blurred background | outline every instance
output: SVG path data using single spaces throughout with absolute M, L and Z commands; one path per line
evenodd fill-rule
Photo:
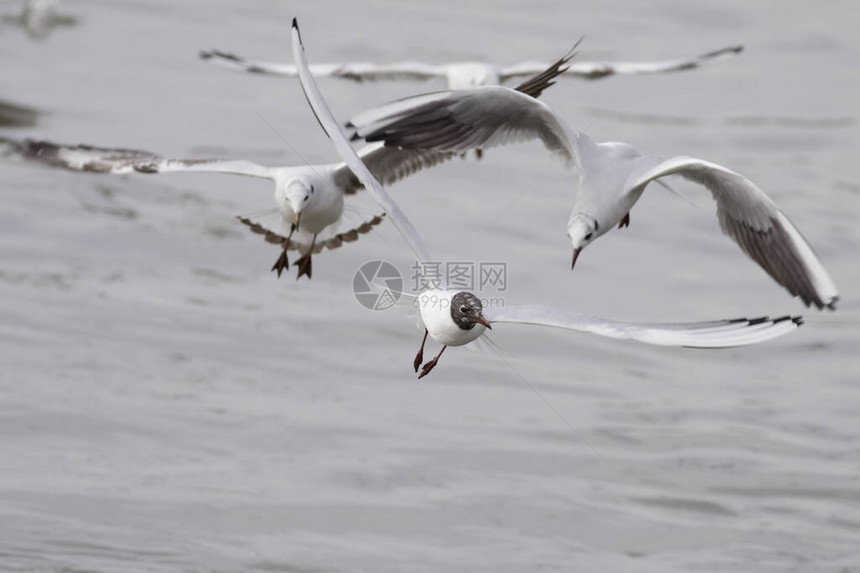
M 72 173 L 5 159 L 0 170 L 0 444 L 0 570 L 17 571 L 608 571 L 854 571 L 860 561 L 860 362 L 860 308 L 854 295 L 860 278 L 860 166 L 857 161 L 860 90 L 858 12 L 853 1 L 722 1 L 435 2 L 79 0 L 59 5 L 77 22 L 34 37 L 7 20 L 0 28 L 0 101 L 28 110 L 0 129 L 0 136 L 143 149 L 170 156 L 243 158 L 271 165 L 330 162 L 338 158 L 314 119 L 295 80 L 236 74 L 198 61 L 199 50 L 215 48 L 262 60 L 290 62 L 289 19 L 299 17 L 310 62 L 491 61 L 554 60 L 585 34 L 580 60 L 647 60 L 690 56 L 738 43 L 746 48 L 736 59 L 698 70 L 668 75 L 560 81 L 541 98 L 598 141 L 623 140 L 652 155 L 695 155 L 742 172 L 770 194 L 814 245 L 843 294 L 836 313 L 804 309 L 720 233 L 710 197 L 699 187 L 678 183 L 695 207 L 654 185 L 631 213 L 631 228 L 615 232 L 586 250 L 572 273 L 565 230 L 574 179 L 537 143 L 486 151 L 483 161 L 458 160 L 397 183 L 391 191 L 441 259 L 507 262 L 507 303 L 545 302 L 617 319 L 681 321 L 767 314 L 806 314 L 806 326 L 764 346 L 714 351 L 658 348 L 547 329 L 511 326 L 492 331 L 503 352 L 450 349 L 432 375 L 417 383 L 410 366 L 422 335 L 405 311 L 366 311 L 351 294 L 353 275 L 365 261 L 388 259 L 409 275 L 409 252 L 388 222 L 352 245 L 315 257 L 313 281 L 268 272 L 278 249 L 246 231 L 234 218 L 272 206 L 270 182 L 215 175 L 104 176 Z M 321 88 L 340 119 L 392 99 L 445 87 L 443 82 L 354 83 L 323 78 Z

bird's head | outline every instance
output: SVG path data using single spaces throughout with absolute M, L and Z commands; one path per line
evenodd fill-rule
M 491 324 L 482 316 L 482 305 L 480 300 L 475 294 L 464 291 L 454 295 L 451 300 L 451 316 L 456 325 L 463 330 L 470 330 L 477 324 L 492 330 Z
M 313 185 L 301 179 L 293 179 L 287 183 L 284 188 L 284 192 L 286 200 L 296 215 L 296 225 L 298 226 L 302 212 L 312 202 L 315 190 Z
M 573 255 L 571 269 L 573 269 L 577 259 L 582 250 L 594 240 L 598 235 L 599 226 L 596 220 L 590 216 L 580 213 L 573 213 L 567 225 L 567 236 L 570 238 L 573 249 Z

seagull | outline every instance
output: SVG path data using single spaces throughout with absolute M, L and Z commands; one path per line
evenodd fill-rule
M 16 156 L 75 171 L 108 174 L 190 172 L 222 173 L 267 179 L 274 183 L 275 210 L 290 230 L 284 241 L 278 241 L 282 248 L 280 255 L 271 269 L 280 277 L 283 271 L 289 268 L 288 251 L 299 251 L 303 255 L 294 263 L 298 270 L 297 279 L 306 275 L 310 280 L 312 273 L 312 255 L 326 248 L 332 249 L 357 238 L 382 221 L 379 215 L 355 228 L 336 234 L 344 212 L 345 196 L 355 194 L 363 186 L 344 163 L 279 167 L 265 167 L 247 160 L 194 159 L 171 159 L 141 150 L 96 147 L 88 145 L 63 145 L 45 141 L 0 139 L 0 150 L 5 155 Z M 372 144 L 360 149 L 359 154 L 378 178 L 390 184 L 416 172 L 443 162 L 456 154 L 443 152 L 403 150 Z M 238 218 L 254 232 L 265 234 L 268 230 L 248 218 Z
M 486 308 L 476 293 L 451 289 L 443 285 L 439 288 L 429 288 L 420 293 L 416 299 L 424 329 L 422 344 L 413 362 L 415 373 L 420 369 L 419 380 L 431 372 L 448 346 L 463 346 L 475 341 L 498 323 L 513 323 L 546 326 L 591 333 L 618 339 L 630 339 L 656 345 L 716 348 L 748 345 L 769 340 L 796 330 L 802 323 L 801 316 L 787 316 L 776 318 L 739 319 L 680 324 L 664 323 L 629 323 L 609 320 L 549 306 L 535 305 L 496 307 Z M 434 260 L 424 242 L 409 219 L 355 152 L 331 112 L 316 84 L 306 58 L 296 18 L 292 21 L 292 49 L 303 91 L 320 124 L 341 157 L 377 202 L 403 237 L 418 262 L 427 263 Z M 443 347 L 429 362 L 423 363 L 423 353 L 428 336 Z
M 545 62 L 530 61 L 506 66 L 479 62 L 459 62 L 437 65 L 415 62 L 405 62 L 386 64 L 358 63 L 313 64 L 310 69 L 315 76 L 331 76 L 360 82 L 386 80 L 427 80 L 435 78 L 444 78 L 449 89 L 462 89 L 487 85 L 497 85 L 516 78 L 532 76 L 547 68 L 549 64 Z M 741 52 L 744 46 L 727 47 L 690 58 L 645 62 L 577 62 L 570 65 L 563 75 L 592 80 L 617 75 L 631 75 L 654 74 L 695 69 L 707 64 L 725 60 Z M 216 50 L 200 52 L 200 58 L 218 66 L 236 71 L 283 77 L 297 77 L 296 65 L 253 61 L 236 55 Z
M 71 26 L 77 24 L 77 17 L 60 12 L 58 0 L 25 0 L 18 13 L 2 15 L 2 20 L 22 27 L 26 30 L 31 39 L 42 39 L 48 36 L 52 28 L 63 26 Z
M 364 186 L 344 163 L 282 167 L 266 167 L 244 160 L 194 159 L 170 159 L 145 151 L 84 145 L 72 146 L 33 140 L 16 141 L 0 138 L 0 154 L 17 156 L 76 171 L 123 174 L 127 173 L 206 172 L 225 173 L 267 179 L 275 183 L 274 197 L 277 211 L 290 230 L 286 237 L 281 237 L 276 231 L 244 217 L 238 219 L 253 232 L 264 235 L 267 241 L 282 245 L 282 251 L 272 268 L 279 276 L 289 267 L 287 251 L 296 250 L 304 254 L 294 262 L 298 269 L 297 279 L 312 274 L 312 255 L 324 249 L 334 249 L 365 234 L 382 221 L 379 215 L 355 228 L 336 234 L 344 209 L 344 196 L 354 194 Z M 387 185 L 423 169 L 437 165 L 460 154 L 455 153 L 417 150 L 403 150 L 373 143 L 360 150 L 359 155 L 376 176 Z M 566 68 L 576 54 L 574 46 L 568 53 L 539 73 L 512 89 L 538 98 Z
M 629 144 L 616 142 L 596 143 L 584 133 L 573 130 L 545 103 L 502 86 L 485 86 L 467 90 L 445 91 L 406 98 L 359 114 L 346 125 L 355 129 L 354 138 L 401 148 L 461 152 L 475 147 L 488 148 L 514 142 L 538 139 L 568 166 L 577 166 L 579 181 L 566 231 L 573 248 L 572 269 L 584 248 L 612 229 L 629 226 L 631 210 L 651 181 L 664 185 L 661 178 L 676 174 L 700 185 L 710 192 L 717 205 L 717 215 L 722 231 L 794 297 L 799 297 L 806 306 L 834 309 L 838 298 L 838 290 L 813 249 L 794 225 L 762 189 L 743 175 L 715 163 L 687 156 L 662 158 L 645 155 Z

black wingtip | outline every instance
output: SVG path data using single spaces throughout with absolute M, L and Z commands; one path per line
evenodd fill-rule
M 292 22 L 291 27 L 298 30 L 298 26 L 297 19 L 295 16 L 292 20 Z
M 199 52 L 199 58 L 205 60 L 207 60 L 213 57 L 213 55 L 212 51 L 203 51 Z
M 742 45 L 733 45 L 735 46 L 730 46 L 717 50 L 705 53 L 700 57 L 704 58 L 713 58 L 721 56 L 728 54 L 738 54 L 744 51 L 745 47 Z
M 772 322 L 774 324 L 778 324 L 782 322 L 790 321 L 799 327 L 804 324 L 804 318 L 800 315 L 793 316 L 787 315 L 773 319 Z
M 831 311 L 835 311 L 837 302 L 841 299 L 838 295 L 833 297 L 829 300 L 825 301 L 820 297 L 816 295 L 807 296 L 799 295 L 795 295 L 801 297 L 802 302 L 804 303 L 806 307 L 814 307 L 818 310 L 824 310 L 825 308 Z
M 774 324 L 778 324 L 782 322 L 790 321 L 799 327 L 804 323 L 803 316 L 799 315 L 793 316 L 787 315 L 775 318 L 771 318 L 767 316 L 752 318 L 742 318 L 727 320 L 728 323 L 745 323 L 749 326 L 752 326 L 767 323 Z

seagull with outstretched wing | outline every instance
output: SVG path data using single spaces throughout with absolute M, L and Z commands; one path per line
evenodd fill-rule
M 353 138 L 400 148 L 463 152 L 475 148 L 484 149 L 515 142 L 538 139 L 568 166 L 576 165 L 579 179 L 567 230 L 573 249 L 572 268 L 581 252 L 589 244 L 611 230 L 630 225 L 630 211 L 651 181 L 662 183 L 662 177 L 677 175 L 699 184 L 709 191 L 717 205 L 717 215 L 722 231 L 779 284 L 808 306 L 833 309 L 838 299 L 838 290 L 813 249 L 795 226 L 766 193 L 748 178 L 728 168 L 705 160 L 683 156 L 661 158 L 645 155 L 630 145 L 616 142 L 596 143 L 583 133 L 572 129 L 546 104 L 523 93 L 500 86 L 485 86 L 466 90 L 449 90 L 402 99 L 359 114 L 347 124 L 355 130 Z
M 271 269 L 279 275 L 289 267 L 288 251 L 298 251 L 303 255 L 294 263 L 298 270 L 297 278 L 312 275 L 311 255 L 326 248 L 333 249 L 356 239 L 382 221 L 381 216 L 376 216 L 352 229 L 340 230 L 346 198 L 363 188 L 362 184 L 344 163 L 279 167 L 267 167 L 245 160 L 195 159 L 171 159 L 140 150 L 95 147 L 87 145 L 68 146 L 45 141 L 0 139 L 0 151 L 5 155 L 15 156 L 74 171 L 106 174 L 196 172 L 231 174 L 270 180 L 274 185 L 275 210 L 289 230 L 287 235 L 276 240 L 278 232 L 243 216 L 238 218 L 253 231 L 265 235 L 268 241 L 281 245 L 281 254 Z M 457 154 L 444 152 L 401 150 L 371 143 L 358 152 L 379 179 L 390 184 L 419 171 L 446 161 Z
M 360 82 L 366 81 L 425 80 L 444 78 L 449 89 L 461 89 L 479 86 L 501 84 L 513 79 L 532 76 L 546 69 L 550 63 L 531 61 L 510 65 L 500 65 L 478 62 L 458 62 L 438 65 L 407 61 L 387 64 L 359 63 L 325 64 L 314 64 L 309 68 L 315 77 L 334 77 Z M 743 50 L 743 46 L 731 46 L 692 57 L 668 60 L 637 62 L 611 61 L 577 62 L 568 66 L 563 75 L 591 80 L 604 78 L 615 75 L 633 75 L 656 74 L 690 70 L 721 61 L 734 56 Z M 298 73 L 295 65 L 280 63 L 255 61 L 233 54 L 217 50 L 200 52 L 200 58 L 215 65 L 231 70 L 270 76 L 296 77 Z
M 43 39 L 47 37 L 53 28 L 64 26 L 74 26 L 77 22 L 77 18 L 72 15 L 63 13 L 59 7 L 59 0 L 24 0 L 20 9 L 17 13 L 9 13 L 0 15 L 0 20 L 25 28 L 31 39 Z

